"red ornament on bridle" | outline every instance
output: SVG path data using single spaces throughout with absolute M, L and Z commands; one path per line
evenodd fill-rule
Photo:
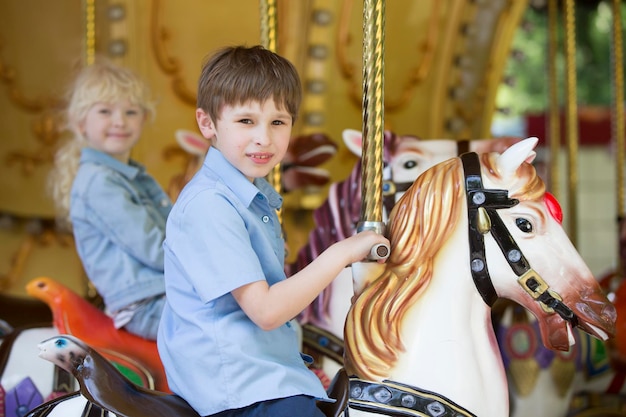
M 562 209 L 558 201 L 554 195 L 547 191 L 544 196 L 544 200 L 548 210 L 554 219 L 558 221 L 562 225 L 563 215 Z

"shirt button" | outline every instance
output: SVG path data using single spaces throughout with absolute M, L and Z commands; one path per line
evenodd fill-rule
M 264 215 L 262 218 L 262 220 L 264 223 L 268 223 L 270 219 L 268 215 Z
M 165 199 L 162 199 L 160 203 L 162 207 L 167 207 L 169 204 L 169 200 L 164 198 Z

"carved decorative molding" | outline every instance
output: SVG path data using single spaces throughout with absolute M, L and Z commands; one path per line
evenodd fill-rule
M 441 14 L 442 1 L 436 0 L 431 2 L 431 10 L 424 39 L 421 44 L 416 55 L 421 57 L 421 61 L 411 69 L 403 82 L 398 82 L 397 85 L 403 85 L 401 95 L 396 98 L 385 97 L 384 103 L 386 111 L 392 112 L 400 110 L 405 107 L 413 95 L 415 87 L 427 78 L 432 68 L 438 43 L 440 39 L 440 34 L 442 30 L 439 19 Z M 360 35 L 354 37 L 350 32 L 350 22 L 353 6 L 353 0 L 344 0 L 338 25 L 336 45 L 337 60 L 343 77 L 349 81 L 350 87 L 349 96 L 354 104 L 360 109 L 362 105 L 362 91 L 361 78 L 356 69 L 362 67 L 349 60 L 347 50 L 353 38 L 360 39 Z
M 170 33 L 167 28 L 161 26 L 160 17 L 161 14 L 160 9 L 161 4 L 160 0 L 153 0 L 152 3 L 150 29 L 153 51 L 158 65 L 163 72 L 171 78 L 172 89 L 177 97 L 187 104 L 194 106 L 196 105 L 196 93 L 187 87 L 186 83 L 182 75 L 180 60 L 174 57 L 169 54 L 165 45 L 170 38 Z
M 13 104 L 25 112 L 37 114 L 37 118 L 33 121 L 32 131 L 39 145 L 39 149 L 32 151 L 19 150 L 11 152 L 6 156 L 5 162 L 8 167 L 19 163 L 25 176 L 32 174 L 36 167 L 46 164 L 52 161 L 56 144 L 60 136 L 60 119 L 54 115 L 54 109 L 60 105 L 60 99 L 48 97 L 30 98 L 24 94 L 18 84 L 17 71 L 9 65 L 0 57 L 0 78 L 7 87 L 7 94 Z

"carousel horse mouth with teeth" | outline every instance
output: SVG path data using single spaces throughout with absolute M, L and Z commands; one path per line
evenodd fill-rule
M 349 408 L 351 417 L 369 415 L 472 416 L 507 417 L 509 413 L 506 375 L 491 322 L 491 306 L 497 298 L 511 299 L 527 309 L 538 319 L 543 342 L 549 349 L 568 350 L 573 341 L 572 330 L 575 326 L 604 341 L 614 334 L 616 311 L 561 227 L 562 214 L 557 200 L 545 191 L 545 186 L 530 163 L 535 155 L 536 138 L 529 138 L 512 146 L 503 153 L 466 154 L 439 164 L 423 173 L 397 203 L 391 212 L 388 227 L 392 253 L 383 268 L 364 269 L 360 276 L 353 271 L 358 290 L 345 325 L 345 367 L 349 378 Z

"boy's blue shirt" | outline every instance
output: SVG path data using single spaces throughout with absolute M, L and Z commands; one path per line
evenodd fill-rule
M 165 255 L 166 304 L 159 329 L 158 344 L 160 356 L 165 368 L 170 389 L 188 401 L 200 415 L 210 415 L 224 410 L 239 408 L 261 401 L 303 394 L 320 398 L 327 398 L 321 382 L 304 364 L 300 355 L 297 333 L 287 323 L 272 331 L 262 330 L 247 317 L 231 294 L 232 290 L 256 281 L 265 280 L 271 285 L 284 279 L 284 241 L 276 211 L 282 205 L 282 198 L 265 179 L 256 179 L 254 184 L 226 160 L 216 148 L 210 148 L 200 170 L 181 192 L 167 221 Z
M 73 183 L 71 193 L 70 214 L 77 250 L 87 275 L 103 298 L 109 311 L 113 312 L 141 300 L 164 293 L 163 264 L 163 252 L 162 243 L 164 239 L 166 219 L 172 207 L 171 200 L 154 178 L 148 174 L 143 166 L 132 160 L 125 164 L 110 156 L 92 148 L 84 148 L 81 153 L 79 169 Z

